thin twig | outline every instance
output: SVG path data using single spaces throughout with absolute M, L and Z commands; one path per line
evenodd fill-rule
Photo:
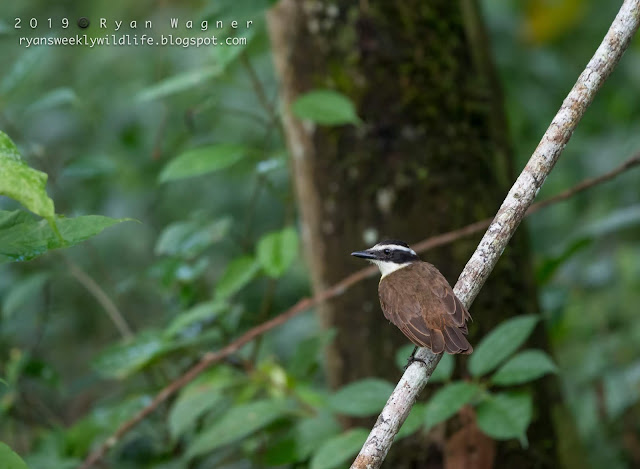
M 131 419 L 125 422 L 96 450 L 86 459 L 80 469 L 87 469 L 104 457 L 108 450 L 116 444 L 120 438 L 155 410 L 162 403 L 212 365 L 224 359 L 252 340 L 281 325 L 301 313 L 325 301 L 339 296 L 344 293 L 352 286 L 361 281 L 378 273 L 377 267 L 371 266 L 359 270 L 346 277 L 326 290 L 310 298 L 301 299 L 289 309 L 275 317 L 251 329 L 230 344 L 216 352 L 210 352 L 204 355 L 199 362 L 173 382 L 161 390 L 149 404 Z M 640 165 L 640 152 L 613 170 L 598 177 L 585 180 L 568 190 L 546 200 L 533 204 L 526 213 L 529 214 L 550 205 L 567 199 L 594 186 L 610 180 L 635 166 Z M 490 219 L 485 219 L 471 224 L 463 228 L 431 237 L 413 245 L 416 251 L 423 252 L 455 241 L 478 232 L 490 225 Z
M 610 74 L 628 46 L 640 23 L 640 0 L 625 0 L 604 39 L 569 93 L 524 169 L 513 185 L 474 253 L 463 270 L 454 288 L 454 293 L 468 309 L 476 297 L 529 208 L 545 180 L 557 161 L 575 129 L 598 90 Z M 435 354 L 428 349 L 422 347 L 415 356 L 420 360 L 414 362 L 408 367 L 389 398 L 360 452 L 350 469 L 375 469 L 381 466 L 397 433 L 409 414 L 413 405 L 443 355 Z
M 90 292 L 103 308 L 122 336 L 126 339 L 131 339 L 134 335 L 130 327 L 116 305 L 94 279 L 77 264 L 68 258 L 64 258 L 72 275 Z
M 242 52 L 240 56 L 242 62 L 247 71 L 256 95 L 262 106 L 269 115 L 272 122 L 277 122 L 278 117 L 276 108 L 268 100 L 265 89 L 256 72 L 246 52 Z

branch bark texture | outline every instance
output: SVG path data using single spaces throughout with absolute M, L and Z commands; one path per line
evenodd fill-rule
M 529 161 L 512 187 L 484 236 L 462 272 L 454 288 L 455 294 L 468 308 L 476 297 L 523 218 L 545 180 L 555 164 L 576 127 L 598 90 L 612 71 L 629 44 L 639 25 L 640 17 L 640 0 L 625 0 L 621 8 L 602 42 L 562 104 Z M 425 386 L 442 356 L 421 348 L 415 356 L 425 362 L 414 362 L 408 367 L 388 400 L 351 469 L 374 469 L 380 467 L 398 431 L 408 415 L 418 395 Z

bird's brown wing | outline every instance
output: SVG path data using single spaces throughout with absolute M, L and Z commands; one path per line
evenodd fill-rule
M 392 273 L 394 282 L 385 281 L 381 282 L 379 288 L 380 301 L 385 317 L 395 325 L 416 345 L 429 348 L 435 353 L 447 352 L 453 354 L 457 353 L 470 354 L 473 350 L 466 337 L 467 331 L 466 322 L 471 316 L 455 295 L 447 281 L 435 267 L 425 262 L 417 262 Z M 416 278 L 420 280 L 416 289 Z

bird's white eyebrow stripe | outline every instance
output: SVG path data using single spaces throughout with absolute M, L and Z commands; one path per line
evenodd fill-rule
M 381 251 L 385 249 L 398 250 L 400 250 L 408 252 L 414 255 L 416 255 L 415 251 L 407 247 L 399 245 L 394 244 L 392 245 L 387 244 L 384 244 L 380 245 L 376 245 L 369 250 L 376 251 Z

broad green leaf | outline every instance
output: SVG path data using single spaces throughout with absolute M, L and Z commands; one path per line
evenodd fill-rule
M 31 113 L 35 113 L 54 108 L 64 105 L 77 103 L 80 100 L 72 88 L 64 87 L 60 88 L 57 88 L 47 93 L 39 98 L 27 107 L 26 112 Z
M 449 381 L 451 378 L 455 365 L 455 356 L 447 353 L 445 353 L 440 360 L 436 368 L 431 376 L 429 380 L 430 383 L 435 383 Z
M 308 92 L 299 97 L 293 102 L 292 107 L 293 112 L 298 118 L 308 120 L 323 125 L 359 124 L 360 120 L 356 112 L 353 102 L 348 98 L 342 94 L 332 90 L 324 90 L 321 89 Z
M 298 255 L 298 235 L 294 228 L 289 227 L 282 230 L 283 231 L 269 233 L 260 239 L 257 246 L 257 257 L 263 269 L 270 276 L 276 278 L 283 275 Z
M 237 441 L 268 425 L 275 420 L 288 414 L 289 402 L 285 400 L 261 400 L 246 404 L 234 406 L 220 418 L 215 421 L 212 425 L 202 430 L 193 440 L 187 451 L 187 458 L 193 458 L 210 452 L 220 447 Z
M 539 284 L 547 284 L 562 265 L 563 265 L 576 254 L 592 244 L 593 240 L 590 238 L 583 237 L 574 241 L 568 246 L 558 255 L 549 257 L 542 260 L 542 261 L 536 270 L 536 278 Z
M 86 179 L 111 176 L 118 172 L 118 165 L 110 155 L 99 155 L 92 154 L 91 156 L 78 158 L 65 166 L 60 175 L 65 178 Z
M 168 163 L 161 172 L 159 176 L 159 181 L 163 182 L 197 176 L 221 170 L 231 166 L 244 158 L 248 154 L 248 150 L 245 146 L 237 144 L 221 143 L 188 150 L 179 155 Z
M 259 265 L 253 257 L 249 256 L 245 256 L 232 260 L 227 266 L 225 271 L 218 281 L 215 290 L 215 296 L 216 300 L 222 300 L 234 294 L 250 282 L 259 270 Z
M 2 304 L 2 312 L 6 318 L 13 316 L 23 305 L 34 298 L 37 298 L 40 293 L 40 291 L 49 279 L 49 274 L 45 272 L 40 272 L 27 276 L 18 282 L 14 283 L 13 287 L 9 290 Z
M 329 400 L 329 404 L 332 409 L 337 412 L 345 415 L 362 417 L 377 414 L 381 410 L 388 399 L 394 388 L 393 384 L 384 380 L 373 378 L 368 378 L 348 384 L 332 395 Z
M 278 466 L 295 463 L 303 459 L 299 457 L 296 446 L 296 441 L 292 435 L 287 435 L 287 436 L 274 442 L 270 443 L 266 449 L 262 462 L 267 466 Z
M 155 331 L 146 331 L 141 333 L 132 340 L 125 341 L 109 347 L 101 353 L 93 361 L 92 366 L 99 374 L 107 378 L 124 379 L 142 368 L 158 356 L 164 353 L 172 348 L 172 344 L 163 338 L 162 334 Z
M 424 424 L 425 420 L 426 404 L 416 403 L 412 408 L 409 415 L 405 421 L 402 425 L 395 438 L 395 441 L 413 434 Z
M 288 368 L 289 373 L 294 376 L 299 378 L 303 378 L 307 377 L 317 363 L 324 347 L 332 341 L 336 334 L 336 329 L 330 329 L 303 340 L 297 345 L 295 353 L 292 356 Z
M 495 439 L 505 439 L 518 438 L 524 448 L 527 446 L 526 430 L 532 418 L 532 399 L 530 394 L 522 393 L 506 393 L 492 395 L 477 406 L 476 410 L 477 424 L 482 431 L 489 436 Z
M 130 219 L 115 219 L 94 215 L 90 215 L 73 218 L 55 217 L 56 224 L 64 241 L 59 238 L 53 231 L 50 225 L 45 220 L 36 220 L 29 214 L 23 211 L 18 210 L 12 212 L 0 211 L 0 263 L 15 261 L 26 261 L 37 257 L 50 250 L 70 247 L 98 234 L 106 228 Z
M 305 419 L 298 422 L 295 427 L 295 437 L 297 452 L 299 456 L 303 459 L 307 457 L 324 442 L 341 432 L 341 426 L 334 416 L 327 412 L 321 412 L 314 417 Z
M 456 381 L 448 384 L 441 388 L 431 397 L 426 405 L 425 416 L 425 424 L 428 429 L 439 423 L 446 420 L 455 414 L 465 405 L 481 392 L 477 384 L 460 381 Z
M 369 430 L 362 428 L 354 428 L 330 439 L 320 446 L 311 459 L 310 469 L 332 469 L 340 467 L 347 467 L 350 459 L 356 455 L 368 437 Z
M 231 218 L 222 218 L 224 219 L 210 221 L 204 220 L 192 220 L 173 223 L 166 227 L 160 235 L 156 243 L 155 250 L 156 255 L 180 255 L 190 259 L 196 256 L 209 246 L 223 239 L 227 234 L 231 225 Z
M 210 321 L 229 308 L 229 303 L 222 301 L 216 300 L 200 303 L 185 311 L 180 313 L 167 327 L 164 332 L 165 337 L 169 338 L 174 336 L 179 333 L 184 329 L 195 324 L 198 324 L 205 321 Z
M 223 67 L 217 66 L 209 66 L 181 73 L 165 79 L 144 89 L 136 96 L 136 100 L 142 102 L 155 100 L 199 86 L 203 84 L 223 71 Z
M 450 379 L 454 369 L 455 363 L 455 359 L 453 355 L 447 354 L 445 353 L 441 358 L 436 368 L 429 379 L 429 383 L 437 383 L 447 381 Z M 407 344 L 396 351 L 396 365 L 402 370 L 404 370 L 407 364 L 409 356 L 410 356 L 413 350 L 414 346 L 413 344 Z
M 19 455 L 12 450 L 9 446 L 2 442 L 0 442 L 0 467 L 3 469 L 28 469 L 26 463 L 21 459 Z
M 526 350 L 517 354 L 510 359 L 493 375 L 491 380 L 493 384 L 506 386 L 520 384 L 534 380 L 548 373 L 554 373 L 558 370 L 550 357 L 546 353 L 541 350 Z
M 207 388 L 204 388 L 200 391 L 183 393 L 173 406 L 169 414 L 168 424 L 170 433 L 173 438 L 177 439 L 185 433 L 195 422 L 198 418 L 211 409 L 216 407 L 220 407 L 227 404 L 227 399 L 221 394 L 214 392 Z
M 604 379 L 604 398 L 606 411 L 609 418 L 613 419 L 617 418 L 640 400 L 640 362 L 637 361 L 629 366 L 623 367 L 615 367 L 605 374 Z
M 606 216 L 596 221 L 580 227 L 577 236 L 584 236 L 598 238 L 602 238 L 610 234 L 626 229 L 637 227 L 640 223 L 640 204 L 636 204 L 618 209 L 608 212 Z
M 7 67 L 3 72 L 3 76 L 0 82 L 0 96 L 4 96 L 2 100 L 4 103 L 10 95 L 10 92 L 25 82 L 25 78 L 30 74 L 34 74 L 34 69 L 42 65 L 43 58 L 51 54 L 47 52 L 46 47 L 31 47 L 18 54 L 14 64 Z
M 176 439 L 193 426 L 197 419 L 210 410 L 221 407 L 226 411 L 228 407 L 224 396 L 222 392 L 226 389 L 239 383 L 245 377 L 239 377 L 237 372 L 225 366 L 219 366 L 206 372 L 184 388 L 171 408 L 168 421 L 171 436 Z
M 339 434 L 342 430 L 340 424 L 330 413 L 322 412 L 316 416 L 311 418 L 303 418 L 293 427 L 288 435 L 284 438 L 268 448 L 265 455 L 264 462 L 270 466 L 289 464 L 305 460 L 310 456 L 312 452 L 330 438 Z
M 516 351 L 528 338 L 539 319 L 539 317 L 532 315 L 523 315 L 506 321 L 502 323 L 487 335 L 476 348 L 469 361 L 469 371 L 474 376 L 481 376 L 493 370 Z
M 22 159 L 16 146 L 6 134 L 0 131 L 0 195 L 12 198 L 34 213 L 52 222 L 54 218 L 54 203 L 47 195 L 46 190 L 47 174 L 29 167 Z

